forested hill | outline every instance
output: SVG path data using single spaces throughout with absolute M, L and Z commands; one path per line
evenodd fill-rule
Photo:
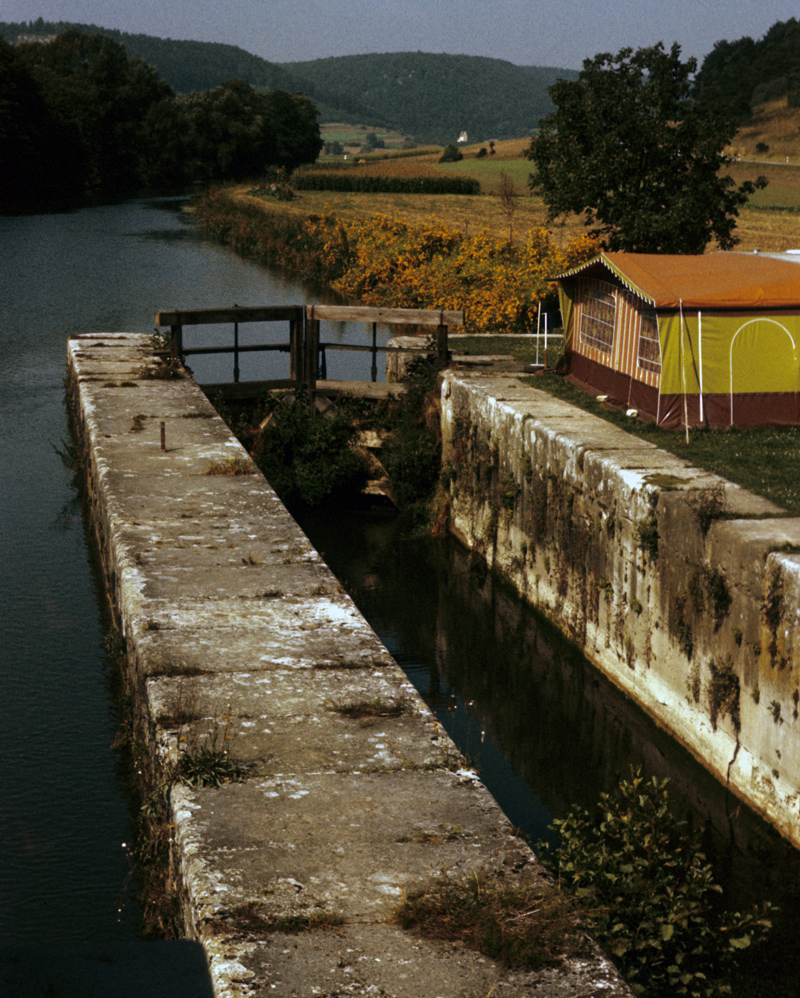
M 704 59 L 696 80 L 698 91 L 704 100 L 725 101 L 731 103 L 740 117 L 746 119 L 755 105 L 788 96 L 790 106 L 800 106 L 800 23 L 795 17 L 783 22 L 776 22 L 758 42 L 747 35 L 733 42 L 719 41 Z
M 334 92 L 364 106 L 373 122 L 412 135 L 420 142 L 454 142 L 462 131 L 467 131 L 470 141 L 530 136 L 540 118 L 554 110 L 546 89 L 558 78 L 574 79 L 578 75 L 574 71 L 549 68 L 521 67 L 505 61 L 483 57 L 416 52 L 335 57 L 307 62 L 282 64 L 289 72 L 313 85 L 318 93 Z
M 179 94 L 210 89 L 231 78 L 241 78 L 256 87 L 306 93 L 315 103 L 323 120 L 337 120 L 393 128 L 422 142 L 453 143 L 464 129 L 474 141 L 529 136 L 539 118 L 553 110 L 545 89 L 559 76 L 570 79 L 578 75 L 572 71 L 518 66 L 500 60 L 478 57 L 410 53 L 341 57 L 291 64 L 272 64 L 235 46 L 213 43 L 171 40 L 85 25 L 39 21 L 28 23 L 0 23 L 0 35 L 13 44 L 23 37 L 51 37 L 73 26 L 85 32 L 101 32 L 122 43 L 129 58 L 141 58 L 158 69 L 160 76 Z
M 94 25 L 39 21 L 30 23 L 0 23 L 0 34 L 13 45 L 21 38 L 51 37 L 73 26 L 86 33 L 101 33 L 111 37 L 123 45 L 129 58 L 140 58 L 158 69 L 160 76 L 179 94 L 210 89 L 229 79 L 242 79 L 256 87 L 294 92 L 303 89 L 303 85 L 279 65 L 271 63 L 232 45 L 163 39 L 142 34 L 131 34 Z

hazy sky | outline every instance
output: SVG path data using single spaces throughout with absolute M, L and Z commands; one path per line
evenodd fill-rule
M 36 20 L 71 21 L 164 37 L 230 43 L 276 63 L 339 55 L 397 51 L 418 51 L 491 56 L 520 64 L 579 69 L 583 60 L 599 52 L 678 41 L 685 57 L 696 55 L 700 61 L 719 39 L 760 38 L 774 22 L 800 14 L 798 4 L 789 0 L 558 0 L 157 0 L 1 0 L 0 19 L 11 22 Z

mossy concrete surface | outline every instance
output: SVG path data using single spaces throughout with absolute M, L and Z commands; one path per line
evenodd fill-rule
M 126 648 L 124 670 L 133 695 L 134 725 L 149 785 L 163 785 L 182 758 L 216 750 L 236 760 L 244 779 L 219 786 L 170 783 L 168 820 L 174 873 L 187 937 L 203 942 L 217 996 L 376 996 L 399 998 L 629 995 L 609 963 L 596 954 L 537 971 L 510 971 L 460 944 L 425 941 L 399 928 L 392 915 L 404 893 L 445 871 L 456 877 L 487 869 L 501 879 L 543 878 L 542 870 L 321 559 L 260 474 L 208 475 L 209 467 L 246 467 L 247 456 L 189 377 L 161 381 L 148 336 L 105 332 L 73 338 L 69 345 L 69 379 L 105 576 Z
M 448 371 L 442 389 L 444 456 L 452 530 L 578 645 L 587 657 L 686 747 L 730 790 L 800 847 L 800 522 L 769 502 L 510 376 Z

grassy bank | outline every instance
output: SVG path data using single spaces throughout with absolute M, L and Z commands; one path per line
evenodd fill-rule
M 481 145 L 463 146 L 461 162 L 439 164 L 440 150 L 425 150 L 416 155 L 395 158 L 385 153 L 356 158 L 348 167 L 348 172 L 404 177 L 450 175 L 479 180 L 482 194 L 469 200 L 458 196 L 429 197 L 320 194 L 316 199 L 305 194 L 286 210 L 300 214 L 329 209 L 346 219 L 381 213 L 415 225 L 434 218 L 467 234 L 485 233 L 498 240 L 508 238 L 509 226 L 499 195 L 501 172 L 510 179 L 516 192 L 512 239 L 523 243 L 532 229 L 543 227 L 549 230 L 551 239 L 562 249 L 586 231 L 581 216 L 563 216 L 550 223 L 544 203 L 527 188 L 532 164 L 524 157 L 529 138 L 496 142 L 494 154 L 479 156 Z M 757 192 L 740 213 L 736 231 L 741 252 L 774 252 L 798 245 L 798 211 L 800 207 L 800 161 L 796 136 L 800 112 L 765 106 L 749 128 L 742 129 L 730 151 L 741 158 L 728 169 L 737 184 L 763 173 L 770 183 L 766 189 Z M 765 140 L 769 146 L 768 154 L 757 153 L 754 145 Z M 325 170 L 325 162 L 311 169 Z

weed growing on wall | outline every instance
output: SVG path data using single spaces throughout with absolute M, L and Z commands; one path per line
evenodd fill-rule
M 575 954 L 583 946 L 576 911 L 577 905 L 547 882 L 509 882 L 484 870 L 462 880 L 445 875 L 408 893 L 395 915 L 403 928 L 414 930 L 429 938 L 464 943 L 507 966 L 533 969 L 559 962 L 566 956 Z
M 390 434 L 384 446 L 382 460 L 391 479 L 393 490 L 401 509 L 423 514 L 438 482 L 441 471 L 441 438 L 439 393 L 440 377 L 434 363 L 426 358 L 417 358 L 410 365 L 403 379 L 405 391 L 389 411 L 387 424 Z
M 700 848 L 699 834 L 674 817 L 669 808 L 668 780 L 646 779 L 634 770 L 629 780 L 621 782 L 615 794 L 603 794 L 595 815 L 575 807 L 566 818 L 552 823 L 559 836 L 559 845 L 540 844 L 542 859 L 556 872 L 561 887 L 579 899 L 583 924 L 615 961 L 634 992 L 644 998 L 672 998 L 679 995 L 712 998 L 730 992 L 730 978 L 741 955 L 756 943 L 764 941 L 771 928 L 769 903 L 743 914 L 721 913 L 717 899 L 721 891 Z
M 253 454 L 255 462 L 282 500 L 288 505 L 299 503 L 311 506 L 359 492 L 367 481 L 367 471 L 362 457 L 351 447 L 357 428 L 351 409 L 347 404 L 341 404 L 328 415 L 322 416 L 311 409 L 303 392 L 283 397 L 273 396 L 267 404 L 272 413 L 269 425 L 256 442 Z

